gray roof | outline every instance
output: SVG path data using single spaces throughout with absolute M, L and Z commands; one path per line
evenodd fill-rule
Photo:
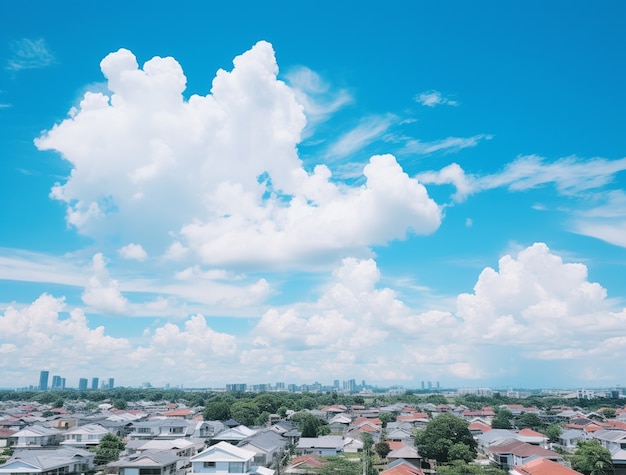
M 298 444 L 297 448 L 304 449 L 311 448 L 309 449 L 318 448 L 325 448 L 341 450 L 343 446 L 343 436 L 322 436 L 320 437 L 310 438 L 306 437 L 300 438 Z
M 267 453 L 274 451 L 285 446 L 287 442 L 285 438 L 272 430 L 265 430 L 257 433 L 241 441 L 237 445 L 240 447 L 244 447 L 249 444 L 258 448 Z
M 163 467 L 177 462 L 179 458 L 176 454 L 168 450 L 161 451 L 147 451 L 125 457 L 117 461 L 109 463 L 108 466 L 113 467 Z

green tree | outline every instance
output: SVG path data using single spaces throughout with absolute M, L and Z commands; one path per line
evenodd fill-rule
M 476 465 L 471 465 L 461 460 L 457 460 L 446 466 L 439 466 L 437 469 L 437 475 L 507 475 L 505 471 L 492 467 L 484 467 Z
M 464 443 L 456 443 L 449 447 L 448 454 L 449 460 L 455 461 L 456 460 L 460 460 L 468 463 L 475 459 L 476 453 L 472 451 L 470 447 Z
M 322 467 L 317 470 L 318 475 L 362 475 L 362 469 L 360 464 L 340 456 L 331 456 L 324 459 L 327 463 Z
M 542 428 L 544 424 L 538 416 L 537 414 L 533 413 L 527 412 L 516 418 L 516 423 L 517 427 L 522 428 L 530 428 L 534 430 L 538 430 Z
M 325 426 L 328 427 L 326 422 L 311 414 L 305 412 L 301 412 L 293 415 L 291 419 L 294 422 L 298 425 L 298 430 L 302 433 L 302 437 L 315 437 L 322 435 L 322 431 L 321 427 Z
M 381 420 L 383 429 L 384 428 L 386 428 L 388 423 L 391 422 L 395 422 L 397 418 L 395 414 L 388 412 L 384 412 L 379 415 L 379 419 Z
M 121 451 L 126 447 L 121 439 L 113 434 L 105 434 L 102 438 L 96 449 L 96 452 L 94 460 L 95 465 L 100 466 L 105 465 L 110 462 L 117 460 Z
M 570 459 L 573 469 L 578 471 L 586 475 L 608 475 L 613 474 L 613 466 L 610 452 L 605 448 L 596 440 L 580 441 L 576 450 Z
M 123 410 L 127 409 L 127 404 L 126 400 L 122 399 L 123 398 L 118 398 L 113 401 L 113 406 L 114 408 L 119 410 Z
M 241 424 L 248 426 L 253 426 L 256 420 L 260 413 L 259 407 L 254 402 L 250 401 L 238 401 L 233 403 L 230 409 L 231 417 Z
M 452 460 L 450 452 L 451 448 L 457 444 L 465 444 L 472 455 L 472 460 L 476 455 L 476 448 L 477 444 L 468 428 L 469 426 L 468 422 L 460 418 L 450 414 L 441 414 L 429 422 L 425 430 L 417 434 L 415 442 L 416 446 L 421 456 L 428 459 L 434 459 L 440 463 L 446 463 Z M 461 447 L 457 447 L 452 451 L 452 455 L 458 455 L 465 452 Z
M 64 404 L 64 399 L 61 397 L 60 397 L 53 401 L 52 406 L 54 408 L 62 408 Z
M 219 421 L 224 421 L 230 419 L 231 415 L 230 407 L 228 403 L 219 401 L 217 402 L 211 402 L 207 403 L 203 412 L 203 416 L 204 420 Z
M 548 437 L 550 442 L 558 442 L 560 436 L 562 432 L 561 426 L 557 424 L 552 424 L 550 425 L 544 429 L 543 433 Z
M 513 415 L 511 411 L 504 409 L 502 409 L 497 411 L 496 415 L 492 421 L 491 425 L 493 429 L 511 429 L 512 427 L 511 421 L 513 420 Z
M 389 443 L 386 441 L 381 441 L 376 444 L 375 445 L 375 450 L 381 459 L 386 459 L 387 456 L 391 450 Z

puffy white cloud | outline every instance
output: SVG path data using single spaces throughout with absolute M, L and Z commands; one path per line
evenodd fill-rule
M 88 92 L 69 117 L 35 140 L 41 150 L 57 150 L 73 167 L 70 177 L 54 186 L 50 196 L 67 204 L 67 221 L 83 233 L 98 238 L 108 237 L 123 242 L 150 242 L 162 248 L 167 259 L 184 259 L 188 249 L 210 264 L 266 265 L 277 258 L 282 265 L 301 265 L 312 260 L 329 262 L 341 254 L 366 255 L 369 246 L 403 238 L 407 232 L 429 233 L 438 228 L 441 218 L 438 207 L 418 181 L 407 176 L 392 156 L 373 157 L 362 171 L 366 186 L 344 184 L 333 179 L 327 167 L 319 164 L 311 174 L 304 169 L 296 151 L 307 119 L 298 94 L 277 77 L 278 68 L 271 44 L 260 41 L 250 50 L 234 59 L 232 71 L 218 70 L 209 95 L 183 98 L 186 80 L 180 65 L 172 58 L 154 57 L 140 68 L 134 55 L 124 48 L 105 57 L 100 64 L 112 95 Z M 368 129 L 358 142 L 388 127 L 388 119 Z M 314 76 L 298 82 L 316 88 Z
M 48 294 L 44 294 L 31 304 L 23 307 L 9 306 L 0 317 L 0 353 L 11 356 L 0 359 L 0 367 L 5 375 L 10 375 L 14 384 L 32 384 L 31 380 L 43 367 L 68 378 L 67 386 L 76 386 L 79 377 L 93 375 L 96 368 L 100 376 L 115 377 L 118 383 L 136 383 L 139 375 L 157 384 L 189 382 L 199 380 L 207 383 L 216 375 L 226 380 L 232 370 L 229 364 L 237 349 L 235 336 L 217 332 L 208 326 L 206 318 L 201 315 L 191 316 L 179 326 L 169 323 L 146 332 L 140 341 L 106 335 L 103 325 L 91 330 L 88 319 L 81 309 L 69 309 L 63 298 L 55 298 Z M 13 368 L 20 368 L 15 373 Z
M 128 259 L 140 261 L 144 261 L 147 257 L 147 253 L 144 249 L 140 244 L 131 243 L 119 249 L 119 253 L 123 258 Z
M 197 221 L 184 227 L 181 233 L 191 247 L 209 265 L 219 265 L 253 263 L 260 265 L 292 265 L 298 262 L 314 262 L 322 256 L 344 254 L 348 249 L 363 255 L 370 244 L 383 244 L 393 239 L 402 239 L 408 231 L 426 235 L 439 227 L 441 216 L 439 208 L 421 184 L 404 173 L 392 155 L 373 156 L 363 172 L 367 183 L 357 188 L 336 186 L 329 181 L 330 173 L 326 167 L 318 165 L 312 175 L 301 175 L 300 196 L 293 197 L 288 206 L 281 206 L 278 199 L 259 206 L 251 194 L 240 186 L 220 185 L 210 199 L 213 209 L 219 210 L 219 215 L 207 222 Z
M 104 257 L 100 252 L 93 256 L 93 270 L 94 274 L 89 280 L 82 297 L 83 302 L 97 311 L 102 312 L 108 312 L 120 314 L 128 311 L 129 307 L 128 300 L 121 294 L 118 281 L 109 277 Z
M 232 364 L 238 362 L 238 380 L 253 381 L 279 380 L 306 381 L 353 377 L 357 373 L 370 380 L 414 383 L 420 379 L 466 381 L 519 374 L 537 364 L 575 377 L 579 368 L 588 371 L 602 369 L 602 377 L 617 377 L 620 368 L 610 363 L 626 357 L 623 328 L 626 323 L 626 308 L 616 308 L 601 285 L 589 281 L 585 264 L 568 263 L 539 242 L 512 255 L 502 256 L 496 269 L 485 268 L 478 277 L 473 292 L 459 295 L 455 308 L 420 311 L 410 308 L 394 289 L 381 285 L 381 273 L 373 259 L 346 258 L 332 273 L 316 299 L 266 309 L 255 325 L 251 320 L 236 334 L 223 333 L 212 328 L 210 317 L 195 313 L 176 323 L 153 324 L 138 337 L 116 338 L 106 335 L 103 326 L 93 329 L 82 310 L 66 306 L 64 300 L 44 295 L 28 307 L 9 306 L 0 320 L 0 353 L 19 359 L 18 364 L 37 373 L 42 367 L 63 368 L 66 373 L 82 377 L 81 370 L 97 364 L 121 381 L 125 378 L 136 383 L 138 370 L 151 382 L 214 385 L 232 381 Z M 102 256 L 94 256 L 94 267 L 103 281 L 104 264 Z M 151 302 L 156 311 L 171 304 L 163 299 Z M 253 294 L 255 285 L 263 295 L 267 283 L 257 282 L 247 292 Z M 210 271 L 201 282 L 214 285 Z M 194 268 L 190 274 L 206 272 Z

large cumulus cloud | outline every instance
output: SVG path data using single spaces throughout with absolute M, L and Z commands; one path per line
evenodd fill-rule
M 310 172 L 304 167 L 297 150 L 307 120 L 295 91 L 278 78 L 278 68 L 272 46 L 263 41 L 234 59 L 232 71 L 218 70 L 209 95 L 184 97 L 186 78 L 176 59 L 154 57 L 140 68 L 133 53 L 123 49 L 110 54 L 100 62 L 111 95 L 88 92 L 69 117 L 35 140 L 41 150 L 57 150 L 72 166 L 71 176 L 54 187 L 50 196 L 67 204 L 67 221 L 82 233 L 98 238 L 106 237 L 143 246 L 148 254 L 164 254 L 172 243 L 195 252 L 205 263 L 222 265 L 251 263 L 292 265 L 340 255 L 366 253 L 369 246 L 404 237 L 408 232 L 430 233 L 438 228 L 441 218 L 440 209 L 417 180 L 406 175 L 392 155 L 372 157 L 363 170 L 364 185 L 349 185 L 334 179 L 329 169 L 321 163 Z

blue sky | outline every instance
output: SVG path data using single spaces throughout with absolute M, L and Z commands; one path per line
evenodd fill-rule
M 622 362 L 626 354 L 626 126 L 625 3 L 617 1 L 595 2 L 326 2 L 160 2 L 55 2 L 3 1 L 0 19 L 0 194 L 0 380 L 5 388 L 37 384 L 40 369 L 66 377 L 68 386 L 77 386 L 79 377 L 115 377 L 116 383 L 216 387 L 228 383 L 323 382 L 353 378 L 374 384 L 418 387 L 422 380 L 439 381 L 442 386 L 605 387 L 626 383 Z

